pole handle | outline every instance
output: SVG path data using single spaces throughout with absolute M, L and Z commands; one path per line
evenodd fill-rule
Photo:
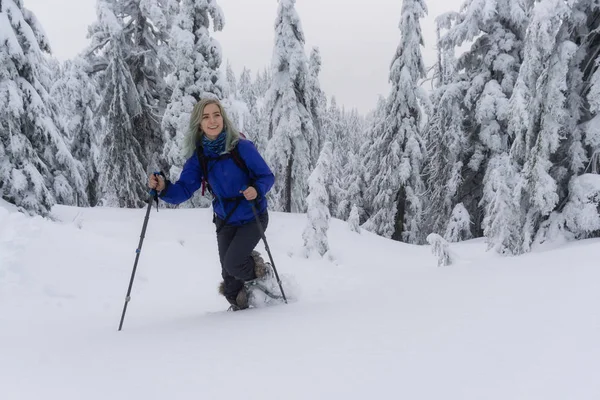
M 149 192 L 149 194 L 154 201 L 156 202 L 157 210 L 158 212 L 158 191 L 157 193 L 156 189 L 151 189 Z M 163 176 L 163 178 L 165 178 L 165 174 L 161 171 L 157 171 L 153 172 L 153 175 L 158 177 L 159 176 Z

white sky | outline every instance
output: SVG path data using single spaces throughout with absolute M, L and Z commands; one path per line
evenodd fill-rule
M 387 95 L 389 88 L 388 82 L 389 66 L 400 39 L 399 22 L 402 2 L 398 0 L 297 0 L 296 6 L 302 22 L 307 44 L 307 56 L 314 45 L 320 48 L 323 64 L 320 80 L 327 96 L 335 95 L 339 104 L 365 112 L 375 107 L 378 94 Z M 226 19 L 224 31 L 215 35 L 223 49 L 224 65 L 230 61 L 235 72 L 239 74 L 244 66 L 256 71 L 270 65 L 273 45 L 273 28 L 278 0 L 218 0 Z M 87 26 L 95 20 L 95 0 L 24 0 L 25 7 L 33 11 L 41 22 L 50 40 L 55 55 L 60 61 L 73 57 L 87 45 Z M 434 44 L 435 40 L 434 18 L 445 11 L 457 11 L 464 0 L 426 0 L 429 11 L 429 16 L 421 21 L 425 44 L 424 55 L 426 66 L 431 66 L 435 60 Z

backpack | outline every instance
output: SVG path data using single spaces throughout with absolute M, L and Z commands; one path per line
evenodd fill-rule
M 209 193 L 214 196 L 212 189 L 208 180 L 208 162 L 209 160 L 204 153 L 203 147 L 199 146 L 196 152 L 203 173 L 202 184 L 202 194 L 204 197 L 205 189 L 208 189 Z M 236 143 L 236 145 L 229 153 L 220 155 L 218 158 L 210 158 L 217 160 L 225 159 L 229 157 L 233 160 L 236 165 L 250 177 L 251 175 L 250 171 L 240 154 Z M 247 140 L 246 136 L 240 132 L 240 140 Z M 229 198 L 224 200 L 230 200 Z

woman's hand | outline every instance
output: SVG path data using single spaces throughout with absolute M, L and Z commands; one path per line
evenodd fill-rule
M 240 191 L 240 193 L 242 193 L 246 199 L 247 200 L 251 201 L 256 199 L 258 194 L 255 188 L 251 186 L 248 187 L 248 188 L 243 191 Z
M 148 183 L 148 187 L 155 190 L 160 193 L 165 187 L 165 182 L 164 178 L 160 175 L 156 174 L 151 174 L 149 177 Z

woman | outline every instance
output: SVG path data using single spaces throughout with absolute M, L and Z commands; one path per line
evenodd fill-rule
M 219 101 L 215 99 L 206 99 L 197 103 L 192 111 L 189 130 L 184 141 L 184 150 L 187 160 L 177 182 L 172 183 L 157 175 L 150 175 L 148 186 L 158 192 L 161 199 L 172 204 L 178 204 L 187 200 L 202 186 L 204 191 L 205 185 L 213 195 L 214 222 L 216 226 L 218 247 L 222 270 L 223 281 L 220 285 L 219 291 L 229 302 L 233 311 L 248 308 L 248 293 L 243 283 L 259 278 L 265 279 L 273 275 L 270 264 L 264 262 L 259 253 L 253 250 L 261 238 L 260 231 L 252 207 L 253 202 L 264 230 L 268 224 L 268 216 L 266 195 L 274 183 L 274 175 L 251 141 L 244 139 L 229 119 Z

